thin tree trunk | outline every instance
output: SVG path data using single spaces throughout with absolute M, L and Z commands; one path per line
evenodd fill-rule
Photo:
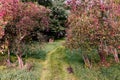
M 17 50 L 16 55 L 18 59 L 19 68 L 21 69 L 25 66 L 24 65 L 22 58 L 22 54 L 20 44 L 21 46 L 21 42 L 26 35 L 26 33 L 24 33 L 24 35 L 19 37 L 19 39 L 17 41 Z
M 100 51 L 102 50 L 98 51 L 99 56 L 101 61 L 101 63 L 105 64 L 106 62 L 106 57 L 104 51 Z
M 19 55 L 17 54 L 18 61 L 19 67 L 21 70 L 23 68 L 24 64 L 23 63 L 23 59 L 22 61 L 21 55 Z
M 8 56 L 7 63 L 9 67 L 11 65 L 10 58 L 10 52 L 8 48 Z
M 91 68 L 92 66 L 89 59 L 87 54 L 83 54 L 82 57 L 83 55 L 83 59 L 86 67 Z
M 117 50 L 115 48 L 114 50 L 114 54 L 113 52 L 114 58 L 116 63 L 119 63 L 119 59 Z
M 106 60 L 106 56 L 107 54 L 105 50 L 104 51 L 105 48 L 103 44 L 103 41 L 101 41 L 101 42 L 98 49 L 98 53 L 102 64 L 104 65 L 108 62 Z

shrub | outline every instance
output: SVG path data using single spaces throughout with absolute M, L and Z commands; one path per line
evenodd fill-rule
M 73 49 L 78 49 L 80 48 L 83 52 L 84 53 L 89 53 L 90 50 L 94 48 L 97 49 L 101 59 L 102 63 L 105 63 L 106 61 L 106 54 L 107 56 L 110 50 L 110 53 L 114 53 L 113 54 L 115 58 L 116 62 L 120 62 L 119 61 L 117 53 L 118 46 L 120 45 L 120 25 L 119 27 L 120 21 L 120 17 L 119 12 L 120 14 L 119 6 L 120 8 L 119 4 L 114 3 L 114 0 L 104 0 L 106 1 L 100 0 L 83 1 L 75 2 L 78 0 L 71 0 L 68 5 L 71 7 L 71 13 L 68 18 L 68 22 L 69 26 L 67 31 L 66 46 L 69 48 Z M 117 57 L 115 57 L 116 54 Z
M 21 68 L 23 67 L 23 63 L 22 58 L 24 46 L 26 41 L 26 37 L 31 34 L 32 31 L 37 28 L 38 29 L 43 30 L 47 28 L 49 23 L 48 20 L 49 22 L 49 9 L 46 9 L 45 7 L 37 5 L 37 4 L 29 2 L 28 3 L 16 2 L 18 3 L 14 2 L 12 3 L 14 4 L 10 4 L 11 9 L 7 9 L 12 12 L 10 13 L 12 14 L 6 15 L 8 14 L 4 15 L 10 17 L 10 19 L 8 21 L 7 25 L 5 27 L 5 31 L 4 40 L 8 42 L 8 47 L 10 51 L 11 52 L 15 53 L 18 59 L 19 63 L 19 67 Z M 27 42 L 29 41 L 28 39 Z

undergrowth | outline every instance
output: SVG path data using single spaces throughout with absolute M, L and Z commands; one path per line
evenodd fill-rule
M 92 64 L 92 68 L 90 69 L 85 66 L 83 60 L 81 56 L 81 52 L 80 50 L 76 51 L 72 51 L 72 52 L 64 47 L 62 46 L 61 48 L 61 44 L 64 42 L 62 41 L 56 41 L 56 42 L 44 44 L 46 46 L 42 47 L 37 43 L 32 44 L 32 46 L 28 46 L 27 50 L 26 51 L 27 55 L 24 55 L 24 62 L 29 62 L 33 64 L 33 68 L 29 71 L 28 71 L 25 69 L 19 70 L 17 67 L 13 68 L 9 68 L 4 65 L 1 65 L 4 63 L 2 63 L 3 61 L 2 60 L 6 58 L 6 56 L 0 56 L 0 63 L 1 61 L 0 69 L 0 80 L 40 80 L 40 79 L 42 75 L 42 71 L 44 71 L 43 64 L 42 63 L 47 60 L 48 61 L 46 65 L 44 65 L 44 66 L 48 65 L 48 69 L 46 70 L 49 70 L 50 74 L 45 74 L 46 78 L 44 80 L 80 80 L 120 80 L 120 64 L 113 63 L 115 62 L 113 61 L 110 66 L 111 67 L 104 67 L 99 64 L 100 59 L 96 51 L 95 50 L 91 52 L 88 56 L 91 60 Z M 11 57 L 13 63 L 14 61 L 15 63 L 16 58 L 13 54 Z M 70 66 L 73 72 L 71 73 L 69 72 L 68 68 L 70 68 Z M 114 56 L 109 56 L 108 61 L 112 59 L 110 58 Z M 50 52 L 53 51 L 54 49 L 54 52 Z M 50 53 L 49 55 L 47 54 Z M 55 49 L 56 48 L 58 49 Z

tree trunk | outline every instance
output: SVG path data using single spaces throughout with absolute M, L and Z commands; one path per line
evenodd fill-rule
M 83 54 L 82 57 L 83 55 L 83 59 L 86 67 L 91 68 L 92 66 L 89 59 L 87 54 Z
M 19 37 L 17 38 L 16 39 L 17 50 L 16 55 L 18 59 L 18 64 L 20 69 L 22 69 L 24 67 L 24 63 L 22 59 L 22 55 L 21 46 L 22 48 L 21 43 L 22 41 L 26 35 L 26 31 L 24 34 L 25 35 L 20 36 L 22 35 L 17 36 Z
M 10 52 L 8 48 L 8 54 L 7 65 L 10 66 L 11 65 L 10 58 Z
M 103 42 L 102 40 L 98 48 L 98 53 L 102 64 L 105 65 L 106 65 L 107 60 L 106 62 L 107 51 L 106 53 L 105 49 L 105 45 L 104 47 Z
M 98 53 L 100 57 L 101 63 L 105 64 L 107 61 L 106 62 L 106 57 L 104 51 L 99 50 Z
M 22 69 L 24 65 L 23 62 L 21 55 L 16 54 L 18 59 L 19 68 Z
M 114 50 L 114 54 L 113 52 L 114 58 L 116 63 L 119 63 L 119 59 L 117 50 L 115 48 Z

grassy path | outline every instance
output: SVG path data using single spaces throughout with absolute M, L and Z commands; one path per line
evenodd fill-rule
M 39 80 L 76 80 L 74 76 L 72 75 L 74 74 L 70 74 L 67 70 L 67 69 L 69 66 L 66 62 L 62 61 L 65 59 L 62 59 L 66 56 L 63 54 L 65 49 L 63 46 L 59 46 L 61 47 L 58 47 L 54 49 L 47 54 L 47 58 L 46 59 L 44 63 L 43 61 L 43 69 L 41 75 L 41 79 Z
M 85 68 L 83 60 L 81 56 L 80 57 L 80 53 L 73 51 L 75 52 L 71 52 L 67 51 L 63 46 L 62 47 L 63 41 L 56 41 L 56 42 L 49 44 L 48 43 L 45 47 L 45 50 L 47 54 L 46 56 L 46 60 L 42 62 L 42 66 L 43 65 L 41 69 L 42 69 L 41 73 L 40 80 L 120 80 L 120 76 L 118 75 L 120 75 L 119 70 L 120 72 L 120 64 L 117 64 L 112 66 L 108 68 L 104 68 L 104 67 L 99 68 L 98 66 L 93 67 L 92 69 Z M 72 68 L 74 73 L 72 73 L 71 72 L 71 75 L 67 69 L 71 66 Z M 96 60 L 100 59 L 98 57 L 98 55 L 97 57 L 95 52 L 94 54 L 91 55 L 94 56 Z M 94 64 L 96 65 L 96 63 Z
M 120 80 L 120 64 L 113 63 L 110 67 L 100 67 L 97 62 L 96 64 L 95 61 L 92 68 L 93 69 L 89 69 L 84 66 L 84 63 L 82 58 L 80 54 L 80 51 L 78 52 L 75 51 L 71 52 L 70 51 L 65 49 L 62 45 L 64 41 L 65 40 L 59 40 L 52 43 L 47 43 L 44 45 L 46 46 L 41 49 L 40 47 L 41 47 L 38 43 L 34 43 L 32 47 L 30 45 L 30 48 L 28 47 L 29 48 L 28 51 L 29 54 L 27 59 L 25 59 L 27 63 L 28 62 L 33 63 L 34 66 L 32 70 L 30 71 L 26 71 L 25 69 L 21 70 L 20 70 L 16 68 L 7 68 L 4 66 L 0 66 L 0 80 Z M 99 61 L 99 58 L 96 53 L 92 53 L 91 55 L 96 62 L 96 60 Z M 68 67 L 69 68 L 71 67 L 73 71 L 73 73 L 69 73 Z M 13 56 L 12 56 L 13 59 L 17 58 Z M 2 57 L 3 56 L 0 56 L 0 60 Z
M 50 56 L 52 53 L 53 52 L 56 50 L 56 49 L 48 53 L 46 59 L 44 63 L 43 61 L 43 69 L 41 75 L 41 79 L 39 80 L 49 80 L 50 74 L 51 74 L 49 70 L 49 60 Z
M 29 53 L 28 57 L 29 58 L 25 59 L 27 63 L 28 62 L 33 63 L 34 66 L 32 70 L 30 71 L 26 71 L 25 69 L 21 70 L 20 70 L 16 68 L 6 68 L 6 66 L 0 66 L 0 80 L 120 80 L 120 64 L 113 63 L 110 67 L 100 67 L 97 62 L 93 62 L 94 65 L 93 65 L 92 69 L 89 69 L 84 66 L 84 63 L 82 58 L 80 54 L 80 51 L 76 52 L 77 51 L 70 52 L 70 51 L 65 49 L 62 45 L 64 41 L 65 40 L 58 40 L 52 43 L 46 43 L 44 47 L 41 50 L 41 46 L 37 43 L 33 43 L 33 45 L 32 46 L 28 46 L 27 53 Z M 96 53 L 93 53 L 89 55 L 91 55 L 94 61 L 99 61 L 99 58 Z M 69 73 L 70 70 L 67 69 L 71 67 L 73 71 L 73 73 Z M 16 59 L 16 57 L 15 56 L 11 56 L 12 60 L 15 61 L 12 59 Z M 0 61 L 2 58 L 2 56 L 0 56 Z

